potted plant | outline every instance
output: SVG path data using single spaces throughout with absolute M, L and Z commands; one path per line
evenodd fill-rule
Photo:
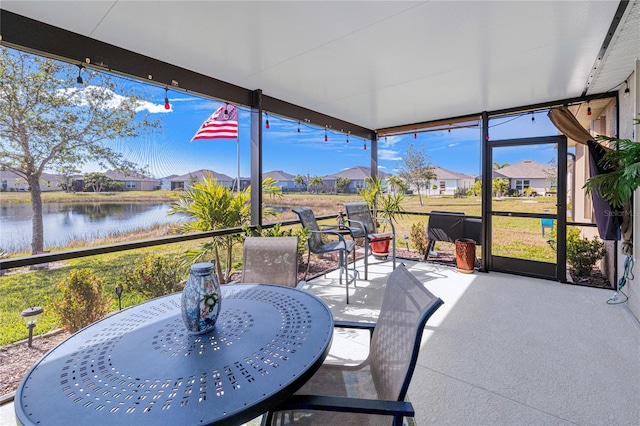
M 367 184 L 358 192 L 367 203 L 372 212 L 373 217 L 376 222 L 376 227 L 378 232 L 386 232 L 386 222 L 376 220 L 377 216 L 387 219 L 392 222 L 396 222 L 397 218 L 402 215 L 403 211 L 400 205 L 405 197 L 400 193 L 383 193 L 381 179 L 377 176 L 375 179 L 371 178 L 367 179 Z M 378 239 L 374 238 L 370 239 L 370 243 L 373 256 L 378 259 L 383 259 L 388 258 L 390 241 L 389 237 L 383 237 Z
M 633 193 L 640 185 L 640 143 L 629 140 L 600 135 L 595 139 L 599 141 L 604 141 L 615 144 L 616 149 L 609 151 L 604 155 L 601 165 L 612 170 L 611 172 L 599 174 L 588 179 L 585 186 L 587 193 L 593 192 L 600 196 L 609 202 L 612 207 L 617 208 L 622 208 L 630 200 Z M 640 124 L 640 119 L 635 119 L 635 124 Z

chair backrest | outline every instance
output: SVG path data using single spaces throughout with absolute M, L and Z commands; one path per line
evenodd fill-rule
M 300 207 L 292 209 L 298 217 L 303 227 L 311 231 L 319 231 L 320 229 L 317 223 L 317 221 L 313 212 L 309 207 Z M 308 238 L 308 243 L 309 249 L 312 253 L 316 251 L 323 243 L 321 236 L 319 233 L 310 232 Z
M 298 281 L 297 277 L 298 267 L 298 237 L 293 236 L 291 237 L 246 237 L 243 249 L 243 265 L 241 283 L 259 283 L 274 284 L 292 287 L 296 287 Z
M 426 322 L 433 313 L 441 306 L 443 302 L 426 289 L 406 268 L 404 264 L 400 264 L 388 277 L 380 313 L 372 338 L 369 358 L 376 388 L 380 397 L 389 400 L 404 400 L 415 368 L 422 335 Z
M 370 208 L 366 202 L 350 202 L 348 203 L 344 203 L 348 219 L 357 221 L 361 222 L 365 225 L 368 234 L 372 234 L 378 232 L 372 217 Z M 350 223 L 349 226 L 355 227 L 359 227 L 359 224 L 354 223 Z M 356 234 L 355 236 L 360 236 Z

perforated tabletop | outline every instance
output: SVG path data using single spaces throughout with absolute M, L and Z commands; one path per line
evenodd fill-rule
M 171 424 L 176 425 L 239 424 L 256 417 L 279 403 L 296 390 L 316 371 L 326 356 L 332 338 L 333 318 L 327 306 L 314 296 L 295 289 L 279 286 L 242 284 L 224 287 L 220 316 L 213 331 L 203 335 L 188 335 L 180 314 L 180 293 L 163 297 L 133 307 L 106 318 L 74 334 L 43 357 L 22 380 L 15 397 L 16 418 L 23 424 L 75 424 L 112 425 Z

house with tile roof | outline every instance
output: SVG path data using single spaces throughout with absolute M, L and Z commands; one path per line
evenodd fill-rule
M 0 192 L 16 192 L 14 191 L 24 192 L 28 191 L 28 185 L 25 179 L 21 177 L 17 174 L 11 171 L 3 170 L 0 173 Z M 60 175 L 43 172 L 40 178 L 40 190 L 43 192 L 62 190 L 61 184 L 63 183 L 64 177 Z
M 262 178 L 263 180 L 268 177 L 272 178 L 276 181 L 275 185 L 280 187 L 283 192 L 289 192 L 298 191 L 302 188 L 297 188 L 294 182 L 295 176 L 280 170 L 274 170 L 262 174 Z
M 436 166 L 431 166 L 436 178 L 428 183 L 428 187 L 426 191 L 427 195 L 454 195 L 457 193 L 464 194 L 475 184 L 475 177 L 446 169 Z
M 493 171 L 493 178 L 503 178 L 509 180 L 511 191 L 521 195 L 524 188 L 529 188 L 538 195 L 550 195 L 556 193 L 556 181 L 555 177 L 556 173 L 554 167 L 531 160 L 524 160 L 515 164 L 500 168 Z
M 323 189 L 329 192 L 336 192 L 336 185 L 338 178 L 342 177 L 350 179 L 350 184 L 348 190 L 349 193 L 357 193 L 358 190 L 365 186 L 366 179 L 371 176 L 371 168 L 363 166 L 356 166 L 351 168 L 340 171 L 340 172 L 322 177 L 323 181 Z M 388 174 L 378 170 L 378 176 L 381 178 L 384 186 Z
M 159 190 L 161 186 L 160 180 L 146 176 L 142 174 L 133 172 L 126 172 L 111 170 L 103 174 L 114 181 L 122 182 L 124 186 L 124 191 L 148 191 Z
M 173 190 L 183 189 L 190 186 L 194 183 L 203 180 L 208 173 L 220 184 L 226 187 L 232 188 L 234 183 L 235 179 L 227 175 L 206 169 L 202 169 L 196 171 L 190 172 L 186 174 L 169 179 L 170 185 L 170 189 Z

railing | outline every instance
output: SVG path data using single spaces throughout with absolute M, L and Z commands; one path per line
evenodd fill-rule
M 245 228 L 239 227 L 210 231 L 193 234 L 188 234 L 144 240 L 127 243 L 123 243 L 66 251 L 26 256 L 16 258 L 0 259 L 0 272 L 14 268 L 23 267 L 50 262 L 86 257 L 90 256 L 124 251 L 155 246 L 226 235 L 243 233 Z M 261 226 L 262 229 L 273 228 L 278 222 L 285 226 L 289 226 L 301 223 L 298 219 L 291 219 L 287 220 L 270 222 Z M 431 212 L 405 212 L 402 214 L 418 216 L 430 216 Z M 595 227 L 595 224 L 570 222 L 566 225 L 576 226 Z M 319 220 L 325 220 L 335 218 L 335 214 L 321 215 L 316 217 Z M 482 216 L 466 216 L 467 218 L 478 219 L 482 219 Z M 255 230 L 257 226 L 251 226 L 250 229 Z

